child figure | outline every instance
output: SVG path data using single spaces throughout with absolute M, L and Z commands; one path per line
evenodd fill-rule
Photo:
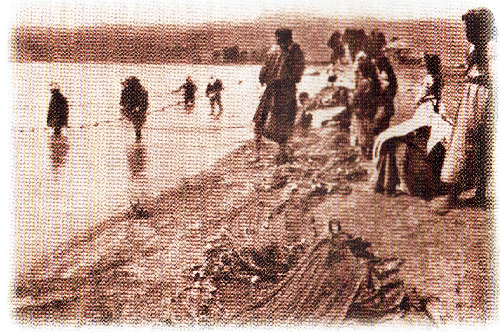
M 309 99 L 309 95 L 307 92 L 303 92 L 299 94 L 299 101 L 301 112 L 302 110 L 301 115 L 298 123 L 303 132 L 303 134 L 307 133 L 307 129 L 311 126 L 312 118 L 312 114 L 310 113 L 306 113 L 306 111 L 309 105 L 310 100 Z

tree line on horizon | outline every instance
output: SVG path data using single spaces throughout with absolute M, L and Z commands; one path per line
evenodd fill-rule
M 207 24 L 192 26 L 159 25 L 147 27 L 111 25 L 69 28 L 21 26 L 12 28 L 10 35 L 10 62 L 98 62 L 121 63 L 194 63 L 207 64 L 242 63 L 261 64 L 266 52 L 275 41 L 274 32 L 276 25 L 276 19 L 269 19 L 258 23 L 238 24 L 233 23 Z M 445 54 L 449 58 L 455 58 L 456 54 L 462 52 L 464 36 L 460 21 L 448 20 L 414 20 L 391 22 L 358 19 L 354 21 L 345 21 L 338 19 L 303 19 L 280 22 L 293 30 L 294 40 L 300 44 L 308 63 L 328 63 L 332 61 L 332 30 L 351 50 L 364 46 L 372 36 L 367 36 L 365 31 L 378 31 L 378 43 L 384 44 L 397 38 L 406 40 L 417 49 Z
M 17 28 L 14 33 L 15 49 L 15 62 L 31 62 L 35 61 L 50 62 L 86 62 L 91 61 L 102 62 L 159 63 L 179 62 L 198 63 L 262 63 L 268 48 L 246 50 L 237 45 L 224 46 L 218 48 L 209 46 L 214 44 L 211 34 L 197 32 L 180 35 L 174 42 L 165 40 L 159 33 L 129 33 L 116 29 L 111 33 L 105 30 L 70 30 L 49 28 L 29 29 Z M 342 48 L 341 44 L 347 44 L 351 50 L 372 49 L 374 30 L 371 36 L 367 36 L 363 29 L 348 29 L 342 35 L 337 29 L 326 43 L 329 48 L 333 49 L 332 57 L 344 57 L 338 53 Z M 386 44 L 384 33 L 378 32 L 377 46 L 378 50 Z
M 129 30 L 118 27 L 107 27 L 105 28 L 78 29 L 42 28 L 15 28 L 12 34 L 12 42 L 13 50 L 11 60 L 15 62 L 96 62 L 141 63 L 173 63 L 177 62 L 213 64 L 230 63 L 260 63 L 267 51 L 267 47 L 247 49 L 235 44 L 226 44 L 214 43 L 214 34 L 209 31 L 191 31 L 181 32 L 173 38 L 167 38 L 164 34 L 153 31 L 134 29 Z

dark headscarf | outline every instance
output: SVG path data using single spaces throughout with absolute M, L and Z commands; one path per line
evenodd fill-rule
M 470 42 L 477 46 L 485 45 L 491 40 L 496 33 L 495 23 L 493 13 L 489 9 L 485 8 L 478 8 L 467 11 L 467 13 L 462 16 L 462 20 L 465 22 L 466 26 L 467 37 Z
M 133 87 L 137 87 L 141 86 L 140 81 L 136 76 L 129 76 L 125 81 L 126 85 L 129 86 Z
M 397 78 L 391 65 L 389 60 L 386 56 L 382 56 L 376 59 L 376 64 L 378 68 L 381 72 L 386 72 L 389 84 L 390 85 L 386 88 L 385 92 L 388 96 L 393 97 L 396 95 L 398 87 L 397 80 Z
M 275 35 L 277 38 L 277 42 L 280 43 L 291 42 L 292 40 L 292 30 L 284 28 L 280 28 L 275 31 Z
M 441 65 L 439 56 L 434 54 L 425 54 L 424 57 L 426 68 L 429 73 L 434 76 L 440 74 L 440 71 Z
M 468 41 L 475 45 L 473 52 L 469 56 L 467 60 L 468 64 L 468 71 L 475 64 L 489 71 L 487 48 L 488 43 L 496 34 L 496 30 L 493 13 L 488 8 L 476 8 L 469 11 L 461 17 L 466 25 L 466 34 Z
M 433 84 L 430 88 L 431 93 L 439 100 L 441 99 L 442 78 L 441 71 L 441 62 L 439 56 L 434 54 L 425 54 L 424 57 L 426 68 L 428 72 L 433 78 Z

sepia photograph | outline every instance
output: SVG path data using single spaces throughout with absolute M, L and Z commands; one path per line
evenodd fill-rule
M 287 0 L 141 0 L 20 0 L 4 6 L 4 104 L 2 208 L 8 226 L 4 232 L 6 318 L 13 328 L 115 327 L 126 328 L 389 328 L 493 328 L 498 320 L 498 240 L 496 180 L 497 72 L 498 4 L 479 0 Z

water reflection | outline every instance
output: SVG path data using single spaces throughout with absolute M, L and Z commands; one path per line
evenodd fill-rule
M 193 111 L 195 107 L 195 103 L 187 103 L 189 104 L 185 104 L 184 106 L 186 113 L 190 114 L 194 112 Z
M 145 172 L 148 159 L 146 148 L 142 141 L 135 141 L 127 150 L 127 157 L 129 172 L 130 172 L 129 195 L 131 206 L 136 218 L 142 219 L 148 217 L 145 204 L 150 194 L 149 182 Z
M 56 172 L 65 164 L 67 155 L 69 148 L 68 140 L 66 136 L 53 134 L 50 138 L 49 144 L 51 164 L 52 164 L 52 171 Z
M 145 170 L 147 159 L 147 154 L 146 149 L 142 141 L 135 141 L 129 148 L 127 153 L 127 157 L 129 169 L 132 179 L 141 177 Z

